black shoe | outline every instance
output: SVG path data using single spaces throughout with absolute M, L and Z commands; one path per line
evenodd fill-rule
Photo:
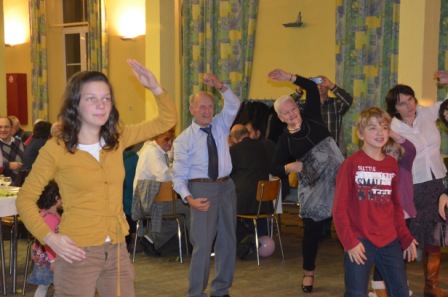
M 256 249 L 255 241 L 255 237 L 253 234 L 249 234 L 251 235 L 248 235 L 242 240 L 241 241 L 237 248 L 237 253 L 238 257 L 242 260 L 246 260 L 248 259 L 255 253 Z
M 313 289 L 313 284 L 312 285 L 308 285 L 308 286 L 302 284 L 302 291 L 305 293 L 312 293 Z M 309 277 L 313 279 L 313 283 L 314 283 L 314 275 L 305 275 L 304 274 L 303 279 L 307 277 Z
M 145 238 L 144 237 L 140 240 L 141 246 L 142 244 L 144 254 L 148 256 L 159 257 L 161 256 L 161 253 L 155 248 L 154 244 L 150 242 Z
M 249 246 L 245 252 L 241 255 L 240 254 L 240 259 L 242 260 L 246 260 L 250 259 L 253 254 L 254 254 L 256 249 L 255 245 L 251 246 L 253 245 Z

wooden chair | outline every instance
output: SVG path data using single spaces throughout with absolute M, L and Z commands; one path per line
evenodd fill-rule
M 265 219 L 269 222 L 273 222 L 276 226 L 279 243 L 283 259 L 284 259 L 284 255 L 281 238 L 279 223 L 277 218 L 278 214 L 276 213 L 279 200 L 281 200 L 280 195 L 281 184 L 279 178 L 276 178 L 272 180 L 262 180 L 258 182 L 257 193 L 256 197 L 257 201 L 259 201 L 257 213 L 256 215 L 252 215 L 238 214 L 237 217 L 245 219 L 253 219 L 255 233 L 257 260 L 257 264 L 260 265 L 259 256 L 259 241 L 257 229 L 257 219 Z M 272 213 L 260 213 L 262 202 L 274 202 L 274 209 Z M 270 237 L 273 238 L 273 232 L 270 232 Z
M 189 254 L 188 246 L 188 242 L 184 216 L 182 214 L 178 214 L 176 210 L 176 206 L 177 196 L 172 187 L 173 186 L 172 182 L 161 182 L 160 189 L 158 195 L 154 198 L 154 203 L 159 202 L 172 202 L 172 213 L 162 215 L 162 220 L 176 220 L 178 228 L 178 235 L 179 257 L 180 263 L 183 263 L 182 250 L 182 234 L 180 220 L 182 220 L 183 224 L 183 231 L 185 236 L 185 240 L 186 254 Z M 148 221 L 152 219 L 150 215 L 146 215 L 137 220 L 136 230 L 138 230 L 145 220 Z M 135 261 L 136 248 L 138 236 L 135 236 L 135 240 L 133 250 L 133 264 Z M 140 201 L 141 212 L 143 215 L 142 199 L 139 188 L 137 186 L 137 194 Z

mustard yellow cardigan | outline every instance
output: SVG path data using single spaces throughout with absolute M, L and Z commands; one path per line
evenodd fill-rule
M 124 177 L 123 150 L 129 146 L 148 139 L 167 131 L 175 125 L 177 119 L 174 101 L 164 92 L 155 98 L 158 105 L 158 117 L 140 124 L 123 126 L 121 130 L 118 149 L 111 151 L 100 151 L 100 159 L 99 163 L 92 155 L 84 151 L 78 150 L 73 154 L 66 151 L 64 143 L 54 138 L 47 141 L 46 145 L 42 147 L 29 175 L 19 192 L 16 203 L 19 214 L 28 230 L 40 241 L 51 231 L 40 216 L 36 203 L 42 191 L 51 179 L 55 179 L 59 187 L 63 205 L 64 211 L 59 229 L 59 233 L 67 235 L 75 241 L 78 246 L 99 246 L 105 243 L 106 237 L 110 237 L 112 243 L 120 243 L 128 233 L 129 228 L 123 210 L 123 185 Z

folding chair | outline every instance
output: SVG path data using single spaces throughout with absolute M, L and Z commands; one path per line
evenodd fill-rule
M 172 187 L 172 182 L 162 182 L 160 186 L 159 192 L 155 198 L 153 203 L 160 202 L 172 202 L 172 213 L 162 215 L 162 220 L 176 220 L 178 228 L 178 237 L 179 255 L 180 263 L 183 263 L 182 250 L 182 234 L 180 224 L 180 219 L 184 220 L 183 221 L 183 226 L 185 238 L 186 254 L 189 255 L 187 235 L 184 216 L 181 214 L 177 214 L 176 209 L 176 204 L 177 196 Z M 145 220 L 148 221 L 152 219 L 151 215 L 141 215 L 143 216 L 137 221 L 136 230 L 138 230 Z M 141 197 L 139 188 L 137 186 L 137 194 L 140 202 L 141 212 L 143 214 L 142 197 Z M 133 250 L 133 264 L 135 261 L 136 248 L 138 236 L 135 236 L 135 240 Z
M 281 184 L 279 178 L 276 178 L 272 180 L 261 180 L 258 182 L 257 193 L 256 198 L 259 203 L 257 213 L 256 215 L 248 215 L 242 214 L 236 215 L 240 218 L 249 219 L 253 219 L 255 234 L 256 246 L 257 260 L 257 264 L 260 265 L 259 256 L 259 241 L 257 229 L 257 219 L 265 219 L 269 222 L 275 223 L 281 251 L 282 257 L 284 260 L 284 254 L 283 250 L 281 237 L 279 223 L 277 217 L 277 205 L 280 199 L 280 194 Z M 272 213 L 260 213 L 262 202 L 267 202 L 269 201 L 274 202 L 274 208 Z M 270 237 L 273 238 L 273 232 L 270 232 Z

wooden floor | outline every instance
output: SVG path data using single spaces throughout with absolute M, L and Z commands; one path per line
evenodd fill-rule
M 300 224 L 298 217 L 292 214 L 287 214 L 282 218 L 285 259 L 282 259 L 278 244 L 274 253 L 270 258 L 261 258 L 261 265 L 257 267 L 256 258 L 248 260 L 237 260 L 234 281 L 229 294 L 233 297 L 253 297 L 257 296 L 270 297 L 284 297 L 309 296 L 318 297 L 343 296 L 344 287 L 343 278 L 343 251 L 334 233 L 331 239 L 324 240 L 320 243 L 315 280 L 315 288 L 313 294 L 306 294 L 301 291 L 300 287 L 302 275 L 302 266 Z M 145 296 L 171 297 L 186 296 L 188 285 L 188 274 L 190 258 L 185 255 L 183 264 L 177 262 L 176 240 L 173 240 L 162 252 L 162 257 L 158 258 L 147 257 L 142 252 L 137 255 L 135 264 L 136 280 L 135 284 L 137 296 Z M 408 277 L 414 296 L 423 296 L 423 274 L 420 263 L 414 262 L 407 265 Z M 19 240 L 19 256 L 18 260 L 19 270 L 18 280 L 21 286 L 26 245 L 26 240 Z M 448 254 L 444 253 L 441 271 L 441 287 L 448 292 Z M 33 296 L 35 287 L 28 284 L 25 296 Z M 9 281 L 8 292 L 11 296 L 11 285 Z M 53 296 L 52 287 L 47 296 Z M 213 269 L 211 269 L 210 281 L 213 276 Z

